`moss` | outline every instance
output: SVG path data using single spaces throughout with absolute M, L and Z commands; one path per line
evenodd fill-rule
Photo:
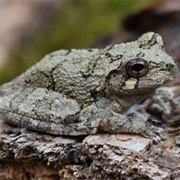
M 39 32 L 33 33 L 20 47 L 16 47 L 16 51 L 11 52 L 6 64 L 3 67 L 0 72 L 0 83 L 8 81 L 19 74 L 37 61 L 38 61 L 46 54 L 53 51 L 58 49 L 77 48 L 83 48 L 90 47 L 98 40 L 106 35 L 110 34 L 117 31 L 120 27 L 121 21 L 127 14 L 137 10 L 142 7 L 151 3 L 155 2 L 155 0 L 113 0 L 69 0 L 59 4 L 57 8 L 58 9 L 54 17 L 45 29 L 40 29 Z

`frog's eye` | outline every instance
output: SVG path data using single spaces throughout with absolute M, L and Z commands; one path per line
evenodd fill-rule
M 133 59 L 127 62 L 125 66 L 126 71 L 129 76 L 134 78 L 138 78 L 142 77 L 146 75 L 149 69 L 148 64 L 145 60 L 141 59 L 136 58 L 138 59 Z

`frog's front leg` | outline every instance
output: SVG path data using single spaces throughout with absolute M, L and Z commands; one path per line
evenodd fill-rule
M 82 120 L 81 127 L 86 127 L 86 129 L 87 133 L 92 134 L 99 132 L 118 133 L 129 133 L 142 134 L 145 136 L 154 136 L 154 134 L 147 126 L 145 121 L 136 116 L 136 114 L 123 115 L 115 112 L 114 113 L 112 105 L 113 104 L 111 101 L 105 98 L 101 98 L 99 102 L 96 102 L 86 107 L 81 111 L 80 116 L 81 122 Z M 83 123 L 84 120 L 84 125 Z

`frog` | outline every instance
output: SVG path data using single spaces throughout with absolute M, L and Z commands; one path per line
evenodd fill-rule
M 106 133 L 121 133 L 144 134 L 151 134 L 151 130 L 148 129 L 146 122 L 132 113 L 128 115 L 124 114 L 131 106 L 149 97 L 155 92 L 157 88 L 171 81 L 176 77 L 177 67 L 175 60 L 165 52 L 163 39 L 158 33 L 152 32 L 147 32 L 134 41 L 130 42 L 109 45 L 102 49 L 94 48 L 82 49 L 58 50 L 47 55 L 28 70 L 9 82 L 0 86 L 0 119 L 10 124 L 30 130 L 56 135 L 71 136 L 82 136 L 91 134 Z

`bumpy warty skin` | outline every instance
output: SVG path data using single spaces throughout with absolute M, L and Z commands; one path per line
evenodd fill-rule
M 161 37 L 155 33 L 151 32 L 143 35 L 136 41 L 127 43 L 117 44 L 110 45 L 103 49 L 84 49 L 80 50 L 76 49 L 57 51 L 45 56 L 42 60 L 14 80 L 1 86 L 0 89 L 0 114 L 1 118 L 15 125 L 39 131 L 63 135 L 71 135 L 75 136 L 79 135 L 92 134 L 102 131 L 114 133 L 121 132 L 143 133 L 147 131 L 144 122 L 136 118 L 128 117 L 120 114 L 134 104 L 150 95 L 159 87 L 169 82 L 174 79 L 177 71 L 177 67 L 172 57 L 167 54 L 164 49 L 164 45 Z

